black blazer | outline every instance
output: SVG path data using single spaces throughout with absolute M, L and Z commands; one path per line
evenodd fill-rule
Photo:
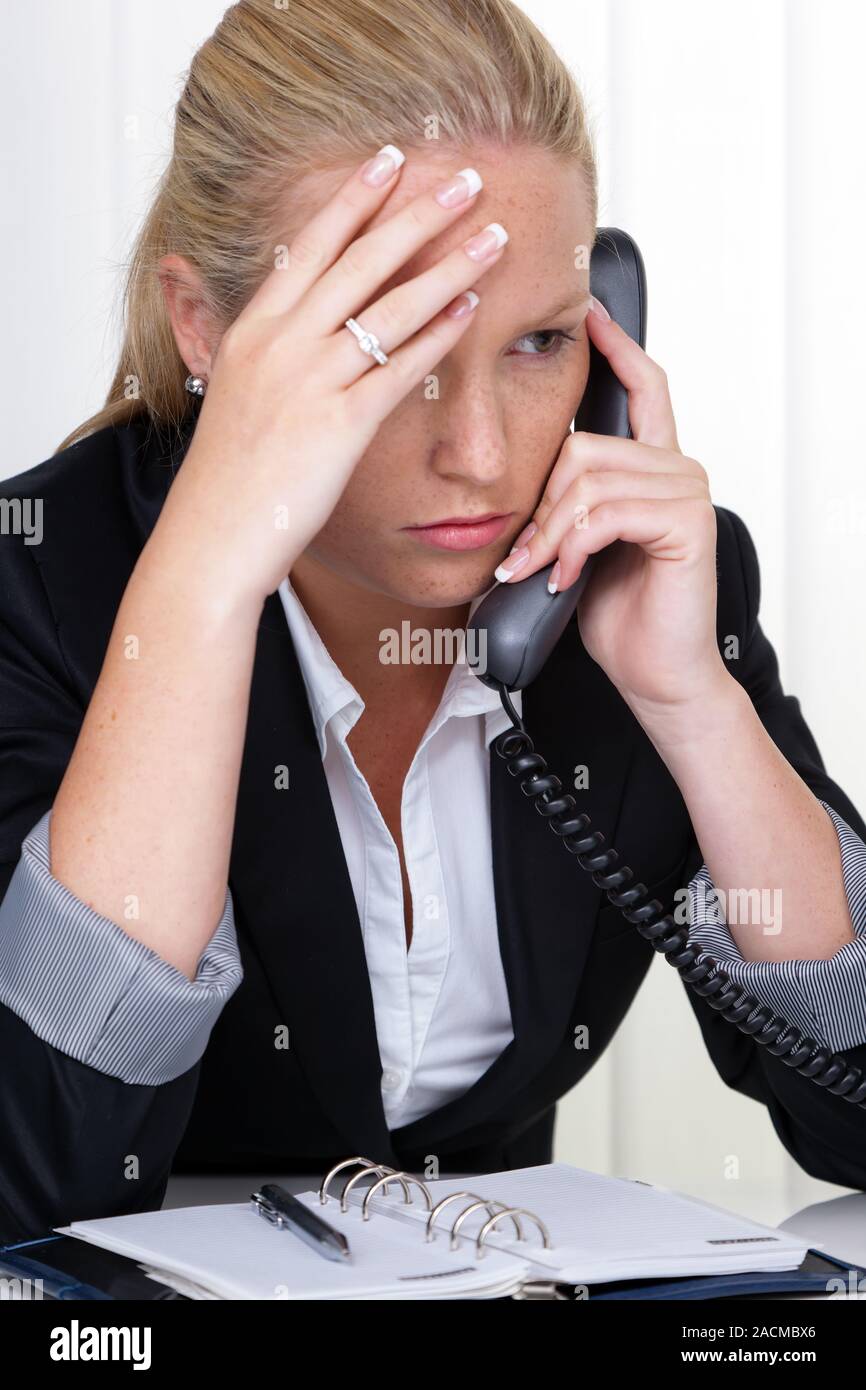
M 352 1153 L 420 1172 L 435 1155 L 443 1171 L 487 1171 L 550 1161 L 556 1103 L 601 1056 L 647 972 L 653 953 L 528 806 L 491 747 L 492 852 L 499 937 L 516 1037 L 465 1095 L 389 1134 L 380 1098 L 381 1067 L 358 915 L 299 666 L 278 594 L 264 604 L 259 628 L 230 869 L 244 980 L 222 1011 L 201 1062 L 160 1087 L 128 1084 L 90 1068 L 46 1044 L 8 1008 L 0 1008 L 0 1233 L 11 1240 L 66 1221 L 159 1207 L 170 1171 L 315 1172 Z M 101 431 L 0 486 L 0 496 L 43 498 L 44 540 L 35 547 L 10 534 L 0 537 L 0 889 L 4 894 L 26 835 L 54 801 L 94 687 L 124 588 L 189 441 L 192 420 L 178 440 L 140 423 Z M 538 680 L 524 692 L 524 718 L 539 750 L 564 780 L 577 763 L 592 763 L 592 787 L 585 808 L 657 897 L 668 905 L 703 860 L 678 788 L 629 709 L 583 647 L 572 622 Z M 866 1114 L 790 1070 L 687 991 L 706 1045 L 724 1083 L 766 1105 L 782 1144 L 810 1175 L 866 1189 Z M 866 839 L 866 826 L 842 790 L 828 777 L 795 698 L 782 693 L 773 650 L 758 625 L 759 575 L 753 544 L 741 519 L 718 507 L 718 640 L 737 634 L 741 656 L 730 668 L 750 693 L 766 729 L 808 785 Z M 292 794 L 272 789 L 276 764 L 292 766 Z M 277 1025 L 289 1027 L 289 1049 L 272 1046 Z M 574 1048 L 576 1026 L 588 1025 L 590 1048 Z M 139 1156 L 139 1180 L 125 1177 L 125 1158 Z M 866 1045 L 849 1054 L 866 1068 Z

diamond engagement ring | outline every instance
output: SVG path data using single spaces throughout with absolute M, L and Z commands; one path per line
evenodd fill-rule
M 345 325 L 353 334 L 364 352 L 374 357 L 378 365 L 385 365 L 388 360 L 388 356 L 382 349 L 376 335 L 366 330 L 353 318 L 345 320 Z

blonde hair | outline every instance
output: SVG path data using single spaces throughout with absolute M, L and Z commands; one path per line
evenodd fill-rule
M 188 258 L 202 279 L 207 314 L 225 330 L 273 266 L 274 243 L 285 243 L 286 192 L 316 169 L 356 165 L 386 142 L 405 150 L 428 148 L 431 137 L 456 146 L 529 144 L 574 163 L 583 174 L 593 228 L 597 218 L 597 181 L 594 145 L 578 83 L 544 36 L 510 0 L 238 0 L 195 54 L 176 111 L 172 154 L 132 251 L 123 297 L 124 337 L 117 368 L 103 408 L 68 435 L 56 452 L 88 434 L 147 413 L 156 423 L 180 430 L 195 404 L 183 387 L 188 372 L 176 344 L 158 276 L 159 260 L 170 253 Z

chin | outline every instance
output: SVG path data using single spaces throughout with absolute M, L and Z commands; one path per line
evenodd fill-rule
M 382 576 L 378 586 L 396 597 L 419 607 L 451 607 L 471 601 L 491 588 L 495 584 L 494 571 L 503 556 L 477 553 L 477 555 L 452 555 L 444 557 L 433 557 L 425 563 L 416 562 L 411 568 L 403 567 L 386 578 Z

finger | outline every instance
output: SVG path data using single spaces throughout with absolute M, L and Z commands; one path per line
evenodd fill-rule
M 503 256 L 508 234 L 495 223 L 483 233 L 473 235 L 466 242 L 424 273 L 396 287 L 361 312 L 359 320 L 364 329 L 375 334 L 385 352 L 389 354 L 419 330 L 475 282 Z M 331 379 L 338 385 L 347 386 L 376 364 L 375 359 L 362 351 L 353 335 L 343 326 L 331 339 L 329 370 L 333 372 Z
M 587 473 L 578 477 L 539 524 L 538 528 L 526 545 L 505 560 L 500 568 L 515 574 L 515 582 L 525 579 L 557 558 L 562 559 L 562 548 L 571 531 L 587 529 L 590 518 L 603 503 L 641 497 L 661 499 L 690 498 L 710 498 L 706 484 L 699 478 L 681 473 L 670 474 L 617 471 Z M 513 561 L 521 561 L 519 570 L 513 570 Z M 524 549 L 528 552 L 528 559 L 522 559 Z
M 365 373 L 342 394 L 349 413 L 361 423 L 381 421 L 393 410 L 411 389 L 425 378 L 445 354 L 450 351 L 471 323 L 479 300 L 474 291 L 468 291 L 450 304 L 421 331 L 390 355 L 387 364 Z M 454 309 L 460 309 L 459 316 L 454 314 Z
M 396 179 L 405 157 L 394 145 L 386 145 L 354 170 L 330 198 L 298 231 L 285 248 L 276 248 L 280 253 L 274 267 L 245 306 L 242 314 L 252 316 L 281 314 L 292 308 L 320 275 L 334 263 L 349 241 L 374 215 L 396 186 Z M 384 179 L 376 185 L 366 181 L 370 175 Z
M 617 436 L 576 431 L 567 437 L 549 477 L 536 512 L 546 512 L 555 505 L 577 476 L 593 470 L 643 470 L 648 474 L 655 472 L 681 472 L 685 475 L 692 475 L 708 483 L 708 475 L 699 462 L 678 452 Z
M 669 561 L 682 561 L 705 556 L 708 547 L 715 548 L 716 520 L 714 508 L 708 499 L 695 497 L 668 499 L 644 497 L 603 502 L 590 514 L 588 527 L 580 531 L 573 530 L 565 536 L 560 549 L 557 587 L 561 590 L 570 586 L 578 577 L 588 556 L 598 553 L 617 540 L 638 544 L 652 558 Z
M 587 329 L 594 345 L 607 359 L 615 375 L 627 390 L 630 427 L 634 438 L 640 442 L 674 450 L 679 449 L 673 412 L 666 373 L 615 320 L 603 317 L 594 308 L 586 316 Z
M 318 278 L 305 295 L 302 305 L 306 321 L 324 334 L 338 330 L 349 317 L 358 314 L 384 283 L 389 280 L 429 242 L 475 205 L 482 181 L 476 170 L 467 167 L 434 188 L 425 191 L 379 225 L 351 242 L 328 270 Z

